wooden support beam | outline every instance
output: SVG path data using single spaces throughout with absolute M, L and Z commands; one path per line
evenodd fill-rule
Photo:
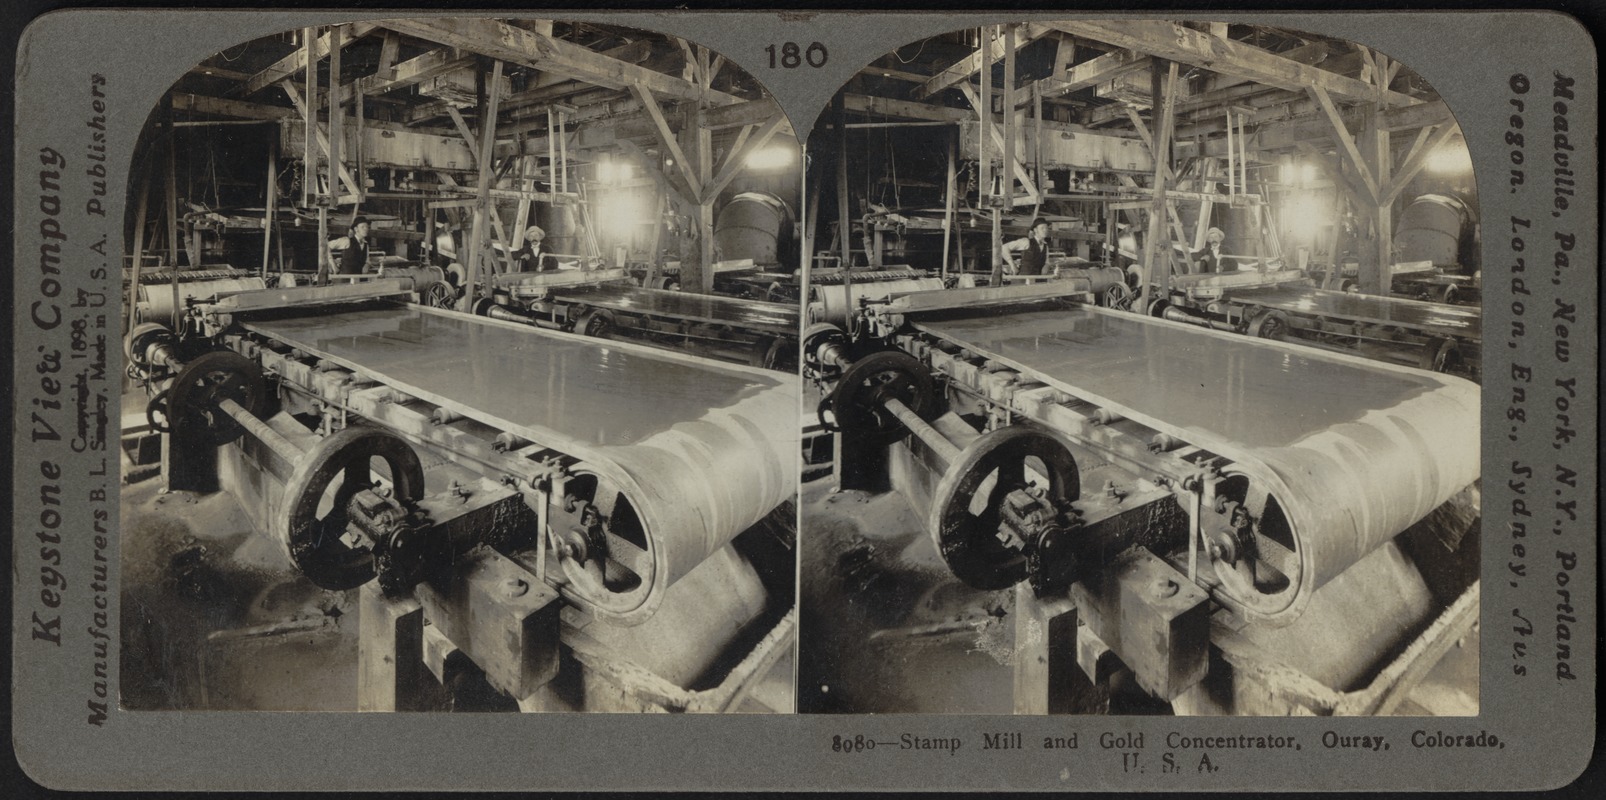
M 1392 178 L 1388 187 L 1384 192 L 1383 203 L 1391 206 L 1405 187 L 1421 170 L 1434 151 L 1445 144 L 1459 128 L 1454 125 L 1445 125 L 1428 138 L 1430 129 L 1424 128 L 1419 135 L 1416 143 Z
M 466 290 L 460 300 L 459 310 L 468 311 L 479 296 L 478 282 L 485 249 L 486 223 L 491 207 L 490 191 L 492 187 L 492 158 L 485 157 L 477 159 L 478 175 L 478 203 L 471 231 L 471 240 L 468 244 L 467 283 Z M 492 75 L 486 82 L 480 109 L 480 144 L 477 152 L 489 155 L 493 150 L 500 85 L 503 69 L 503 61 L 493 61 Z
M 1392 280 L 1393 254 L 1393 229 L 1392 204 L 1383 198 L 1381 188 L 1390 185 L 1392 168 L 1392 157 L 1389 132 L 1381 129 L 1374 122 L 1359 136 L 1364 148 L 1363 157 L 1371 168 L 1377 190 L 1374 194 L 1375 231 L 1374 258 L 1362 258 L 1358 280 L 1360 291 L 1384 296 L 1388 291 Z
M 1006 47 L 1001 38 L 992 38 L 984 42 L 976 51 L 929 79 L 913 92 L 915 98 L 922 99 L 968 79 L 1003 56 Z M 1045 25 L 1029 22 L 1018 29 L 1018 46 L 1023 46 L 1049 33 L 1052 29 Z
M 1129 19 L 1054 23 L 1054 27 L 1071 34 L 1228 75 L 1236 75 L 1265 84 L 1295 91 L 1317 86 L 1333 94 L 1373 101 L 1392 106 L 1414 105 L 1422 101 L 1409 95 L 1380 89 L 1372 84 L 1272 54 L 1266 51 L 1167 21 Z
M 962 109 L 917 102 L 897 100 L 850 93 L 844 95 L 845 111 L 878 116 L 930 121 L 953 122 L 963 122 L 973 118 L 973 113 Z
M 565 74 L 570 77 L 610 88 L 640 88 L 656 94 L 683 99 L 698 99 L 705 96 L 705 88 L 689 81 L 615 58 L 577 44 L 487 18 L 452 17 L 448 18 L 395 18 L 383 20 L 383 25 L 402 33 L 523 66 Z M 740 102 L 744 98 L 706 89 L 707 101 L 720 106 Z
M 376 74 L 383 76 L 392 74 L 400 49 L 400 36 L 396 31 L 385 30 L 383 34 L 380 53 L 376 69 Z
M 1326 90 L 1319 86 L 1312 86 L 1308 90 L 1326 114 L 1333 128 L 1332 136 L 1341 147 L 1360 176 L 1372 200 L 1380 200 L 1380 186 L 1359 149 L 1354 138 L 1347 129 L 1344 121 Z
M 1139 137 L 1156 161 L 1163 161 L 1155 148 L 1154 139 L 1137 110 L 1128 103 L 1120 103 L 1122 107 L 1132 124 Z M 1163 167 L 1165 175 L 1167 181 L 1174 179 L 1171 169 L 1167 163 Z
M 457 129 L 463 141 L 468 148 L 477 166 L 481 158 L 475 135 L 458 109 L 453 106 L 447 106 L 447 112 Z
M 1143 275 L 1139 308 L 1146 310 L 1149 306 L 1151 284 L 1158 282 L 1159 297 L 1168 297 L 1170 282 L 1170 246 L 1160 247 L 1161 234 L 1168 226 L 1167 178 L 1178 70 L 1176 61 L 1168 65 L 1164 87 L 1156 86 L 1154 105 L 1156 112 L 1154 154 L 1153 199 L 1150 206 L 1141 267 Z
M 1005 139 L 990 114 L 982 114 L 983 102 L 972 87 L 962 84 L 960 88 L 979 116 L 981 127 L 985 129 L 988 135 L 1001 152 L 1005 150 Z M 1025 202 L 1038 203 L 1042 194 L 1019 158 L 1013 158 L 1009 166 L 1014 177 L 1022 183 L 1026 191 Z M 990 191 L 990 187 L 984 186 L 982 191 Z
M 326 180 L 332 196 L 338 196 L 344 169 L 342 150 L 344 142 L 342 121 L 343 103 L 335 96 L 340 87 L 341 60 L 340 56 L 343 42 L 343 30 L 337 27 L 330 32 L 328 91 L 329 101 L 329 132 L 325 148 L 328 164 Z M 352 193 L 361 194 L 361 183 L 351 182 Z
M 242 95 L 248 96 L 297 74 L 329 55 L 332 30 L 311 40 L 311 51 L 304 45 L 282 59 L 251 76 L 239 90 Z M 347 25 L 338 26 L 342 32 L 342 48 L 373 31 L 378 26 L 372 23 L 354 23 Z M 316 29 L 306 28 L 311 31 Z
M 709 109 L 704 118 L 704 125 L 713 130 L 750 125 L 762 124 L 772 119 L 779 119 L 781 124 L 776 133 L 792 134 L 792 126 L 774 98 L 766 97 L 762 99 Z
M 381 94 L 414 85 L 448 72 L 474 66 L 474 58 L 461 56 L 449 48 L 440 48 L 395 65 L 390 69 L 383 69 L 355 81 L 350 89 L 343 88 L 343 92 L 352 90 L 368 95 Z
M 1054 97 L 1093 86 L 1129 73 L 1147 69 L 1150 62 L 1147 56 L 1128 50 L 1116 50 L 1072 67 L 1066 72 L 1041 79 L 1037 82 L 1045 97 Z
M 330 151 L 330 140 L 322 126 L 315 123 L 315 116 L 311 114 L 306 102 L 291 83 L 285 83 L 284 88 L 298 109 L 305 117 L 308 127 L 312 132 L 312 139 L 327 158 Z M 346 184 L 351 194 L 360 194 L 357 182 L 342 163 L 338 169 L 340 180 Z M 331 185 L 330 190 L 331 195 L 339 195 L 338 187 Z M 313 167 L 309 162 L 307 174 L 315 174 Z
M 703 188 L 677 139 L 675 132 L 671 129 L 657 101 L 646 88 L 633 85 L 631 88 L 654 124 L 660 143 L 667 149 L 675 167 L 690 189 L 694 200 L 701 202 Z
M 719 195 L 742 168 L 747 158 L 753 153 L 764 147 L 777 133 L 781 122 L 780 118 L 774 118 L 755 128 L 756 132 L 743 143 L 733 147 L 711 184 L 703 188 L 703 193 L 706 199 L 713 200 Z

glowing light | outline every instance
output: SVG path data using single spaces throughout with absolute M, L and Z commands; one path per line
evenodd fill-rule
M 1472 172 L 1472 162 L 1464 139 L 1452 139 L 1427 156 L 1425 167 L 1428 171 L 1438 174 L 1464 174 Z
M 634 176 L 633 166 L 626 162 L 615 162 L 611 160 L 605 159 L 597 162 L 596 169 L 597 180 L 606 185 L 616 185 L 631 180 Z
M 745 163 L 748 169 L 755 171 L 772 171 L 782 169 L 793 164 L 794 148 L 789 146 L 771 146 L 757 150 L 748 156 Z
M 1290 238 L 1303 242 L 1312 242 L 1323 226 L 1329 222 L 1328 211 L 1313 193 L 1302 193 L 1292 198 L 1282 209 L 1282 220 Z
M 632 235 L 636 226 L 642 222 L 642 205 L 639 197 L 633 192 L 616 192 L 602 197 L 598 205 L 597 216 L 600 225 L 606 235 L 612 239 L 626 239 Z

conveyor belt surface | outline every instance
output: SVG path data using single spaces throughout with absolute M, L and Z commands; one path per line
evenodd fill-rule
M 681 422 L 699 419 L 711 409 L 733 407 L 746 398 L 782 389 L 787 377 L 595 339 L 561 335 L 414 307 L 396 306 L 246 324 L 248 329 L 331 360 L 449 407 L 465 406 L 466 415 L 539 435 L 531 439 L 592 447 L 634 444 Z
M 1397 298 L 1383 297 L 1298 287 L 1269 287 L 1269 288 L 1233 291 L 1231 297 L 1234 301 L 1284 310 L 1293 313 L 1408 327 L 1427 332 L 1481 341 L 1481 313 L 1476 309 Z
M 1232 460 L 1232 468 L 1279 501 L 1293 531 L 1298 571 L 1292 586 L 1266 597 L 1240 597 L 1258 618 L 1287 622 L 1297 615 L 1314 590 L 1472 483 L 1479 475 L 1479 392 L 1474 384 L 1454 377 L 1089 307 L 998 315 L 942 315 L 909 320 L 918 329 L 960 345 L 1067 393 Z
M 557 294 L 562 299 L 595 307 L 645 315 L 668 317 L 715 324 L 722 324 L 779 335 L 796 336 L 798 329 L 800 312 L 795 305 L 753 300 L 623 286 L 602 285 L 560 290 Z

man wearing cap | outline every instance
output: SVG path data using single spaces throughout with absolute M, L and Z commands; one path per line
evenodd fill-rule
M 1005 243 L 1002 247 L 1008 273 L 1022 275 L 1041 275 L 1047 263 L 1049 222 L 1045 219 L 1037 218 L 1032 221 L 1028 236 Z
M 364 273 L 367 264 L 369 248 L 368 237 L 370 230 L 369 220 L 364 216 L 359 215 L 353 219 L 348 235 L 331 240 L 329 246 L 331 251 L 339 251 L 337 273 L 343 275 L 354 275 Z
M 1210 227 L 1206 235 L 1206 248 L 1193 252 L 1192 257 L 1199 273 L 1214 273 L 1227 271 L 1223 266 L 1223 255 L 1221 251 L 1221 246 L 1225 238 L 1224 232 L 1220 228 Z
M 515 256 L 519 266 L 519 271 L 531 271 L 538 272 L 554 270 L 555 265 L 543 248 L 544 230 L 538 226 L 532 225 L 526 229 L 524 245 L 516 252 Z

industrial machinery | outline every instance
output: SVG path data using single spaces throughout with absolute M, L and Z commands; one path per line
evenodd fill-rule
M 1386 714 L 1476 622 L 1478 610 L 1479 389 L 1461 378 L 1095 307 L 1087 288 L 1052 280 L 1041 284 L 896 294 L 862 308 L 851 329 L 818 323 L 804 333 L 804 372 L 821 387 L 820 424 L 838 431 L 837 488 L 903 495 L 951 575 L 977 590 L 1015 590 L 1014 706 L 1018 714 L 1061 708 L 1072 685 L 1134 683 L 1172 712 L 1183 714 Z
M 1300 269 L 1259 270 L 1172 276 L 1170 294 L 1151 303 L 1149 313 L 1167 320 L 1270 339 L 1292 339 L 1308 345 L 1477 380 L 1481 372 L 1481 313 L 1477 308 L 1320 289 Z
M 796 305 L 632 286 L 621 269 L 510 273 L 494 276 L 494 293 L 475 302 L 473 313 L 501 320 L 607 339 L 626 339 L 684 351 L 705 357 L 796 373 L 798 314 Z
M 223 293 L 190 306 L 178 330 L 154 322 L 137 325 L 124 341 L 130 371 L 152 395 L 146 417 L 162 437 L 162 478 L 167 492 L 229 492 L 300 573 L 323 590 L 359 592 L 358 706 L 366 711 L 417 708 L 420 686 L 450 684 L 453 674 L 471 670 L 496 690 L 502 709 L 732 711 L 790 650 L 794 635 L 792 511 L 797 442 L 783 422 L 796 418 L 797 378 L 620 342 L 604 341 L 412 304 L 409 279 L 380 278 L 359 284 Z

